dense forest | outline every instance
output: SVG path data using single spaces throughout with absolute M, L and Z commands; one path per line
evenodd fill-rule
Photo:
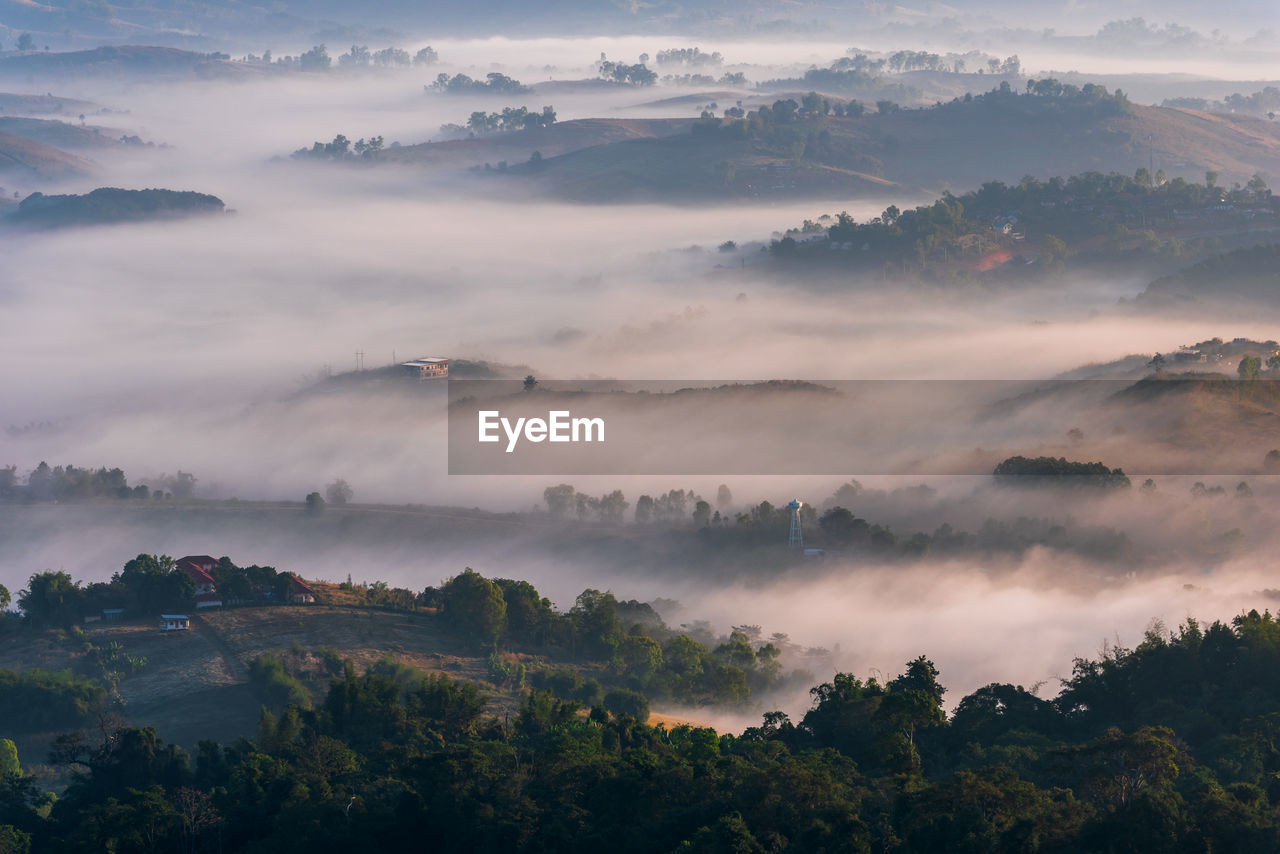
M 1 740 L 0 841 L 6 851 L 326 851 L 419 849 L 425 840 L 440 851 L 618 851 L 1065 852 L 1274 851 L 1280 844 L 1280 622 L 1253 610 L 1226 624 L 1201 625 L 1190 619 L 1173 632 L 1155 623 L 1136 648 L 1108 648 L 1099 659 L 1079 659 L 1055 698 L 1011 684 L 990 684 L 961 699 L 948 716 L 941 673 L 922 655 L 885 681 L 842 672 L 811 690 L 812 706 L 797 722 L 776 711 L 738 735 L 691 726 L 650 726 L 632 715 L 530 689 L 515 716 L 492 717 L 474 686 L 433 675 L 403 680 L 375 668 L 360 675 L 348 661 L 315 706 L 262 712 L 255 736 L 231 744 L 201 743 L 193 758 L 146 728 L 73 733 L 58 738 L 49 759 L 69 772 L 71 783 L 56 799 L 35 787 L 12 747 Z

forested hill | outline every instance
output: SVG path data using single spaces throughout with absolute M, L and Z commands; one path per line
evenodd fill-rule
M 131 190 L 112 188 L 100 188 L 83 195 L 46 195 L 35 192 L 22 201 L 10 219 L 13 224 L 40 227 L 101 224 L 177 217 L 222 212 L 225 206 L 221 199 L 211 195 L 196 192 L 161 189 Z
M 1170 177 L 1199 179 L 1212 170 L 1226 183 L 1248 181 L 1256 172 L 1280 173 L 1280 128 L 1267 120 L 1136 105 L 1100 86 L 1068 87 L 1049 79 L 1030 82 L 1032 90 L 1021 94 L 1008 87 L 924 109 L 902 109 L 889 101 L 865 105 L 822 94 L 786 96 L 743 115 L 705 116 L 687 135 L 609 144 L 544 159 L 515 171 L 530 174 L 547 192 L 587 201 L 606 201 L 637 195 L 772 197 L 882 193 L 891 183 L 928 188 L 972 188 L 990 180 L 1012 181 L 1094 171 L 1131 173 L 1151 166 Z
M 1140 296 L 1140 300 L 1157 305 L 1180 302 L 1223 300 L 1249 301 L 1273 298 L 1280 289 L 1280 242 L 1254 246 L 1212 256 L 1172 275 L 1153 281 Z
M 1226 624 L 1188 621 L 1172 632 L 1156 623 L 1135 649 L 1111 648 L 1099 659 L 1077 660 L 1056 698 L 1010 684 L 990 684 L 963 698 L 947 716 L 943 676 L 923 654 L 886 681 L 841 673 L 812 689 L 812 707 L 797 722 L 775 711 L 738 735 L 690 726 L 650 726 L 625 711 L 586 708 L 551 691 L 528 690 L 514 716 L 487 716 L 485 699 L 471 684 L 379 666 L 362 673 L 350 662 L 341 664 L 320 702 L 262 711 L 254 738 L 225 745 L 203 741 L 193 758 L 150 729 L 95 728 L 58 739 L 49 759 L 72 773 L 70 784 L 55 801 L 22 768 L 44 758 L 19 755 L 0 739 L 0 841 L 6 851 L 281 851 L 417 850 L 428 839 L 434 851 L 805 852 L 1258 852 L 1280 850 L 1280 680 L 1280 622 L 1254 610 Z M 23 703 L 39 683 L 4 674 L 3 703 Z

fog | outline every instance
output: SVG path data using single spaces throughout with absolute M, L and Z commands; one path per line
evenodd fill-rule
M 460 515 L 449 507 L 528 512 L 557 478 L 448 476 L 444 397 L 375 385 L 352 393 L 315 385 L 325 376 L 431 354 L 524 367 L 543 379 L 624 378 L 663 380 L 1041 379 L 1138 354 L 1141 359 L 1207 338 L 1275 338 L 1275 315 L 1137 313 L 1117 303 L 1137 295 L 1160 270 L 1076 276 L 1063 286 L 947 291 L 855 278 L 814 287 L 754 263 L 773 233 L 844 209 L 860 220 L 931 198 L 906 191 L 876 198 L 745 203 L 572 205 L 505 191 L 463 167 L 375 169 L 296 163 L 287 154 L 340 133 L 410 144 L 440 138 L 440 125 L 513 104 L 554 105 L 560 117 L 691 116 L 694 107 L 652 103 L 697 90 L 589 91 L 492 98 L 447 97 L 422 91 L 435 73 L 500 68 L 528 82 L 586 77 L 600 52 L 624 60 L 689 39 L 633 38 L 433 41 L 446 63 L 426 71 L 222 81 L 69 81 L 54 94 L 91 99 L 115 111 L 88 120 L 167 147 L 94 151 L 98 173 L 61 184 L 5 179 L 9 191 L 84 192 L 98 186 L 187 188 L 220 196 L 234 212 L 213 218 L 0 235 L 0 428 L 0 461 L 25 474 L 39 462 L 123 468 L 134 484 L 181 470 L 197 475 L 197 498 L 294 502 L 342 476 L 364 504 L 433 506 L 434 511 L 369 510 L 370 521 L 316 535 L 295 504 L 247 511 L 34 507 L 0 509 L 0 581 L 16 592 L 31 573 L 49 567 L 102 581 L 136 553 L 210 553 L 329 579 L 383 580 L 421 590 L 471 565 L 486 575 L 526 577 L 564 609 L 584 587 L 610 588 L 621 598 L 680 600 L 677 622 L 707 620 L 719 631 L 748 622 L 833 653 L 821 666 L 890 676 L 921 652 L 936 660 L 952 701 L 991 680 L 1055 687 L 1075 656 L 1095 655 L 1104 640 L 1132 646 L 1150 620 L 1223 619 L 1270 601 L 1265 557 L 1274 546 L 1273 484 L 1253 476 L 1254 501 L 1193 502 L 1189 478 L 1161 478 L 1159 499 L 1027 497 L 940 475 L 864 479 L 883 490 L 852 510 L 904 533 L 1034 517 L 1122 531 L 1134 545 L 1125 560 L 1103 561 L 1037 546 L 1018 555 L 942 557 L 899 563 L 838 558 L 766 573 L 701 580 L 662 553 L 630 563 L 600 548 L 587 557 L 559 558 L 561 530 L 530 514 L 510 519 Z M 1168 456 L 1148 440 L 1160 420 L 1154 415 L 1117 440 L 1103 419 L 1086 424 L 1086 445 L 1070 447 L 1066 420 L 1045 420 L 1031 451 L 1102 460 L 1137 474 Z M 758 79 L 832 61 L 848 43 L 699 42 Z M 855 471 L 825 476 L 731 477 L 737 508 L 798 495 L 817 506 Z M 721 478 L 598 475 L 572 479 L 591 494 L 690 488 L 711 499 Z M 1099 74 L 1169 71 L 1167 61 L 1099 59 L 1048 51 L 1023 53 L 1024 66 L 1045 69 L 1086 59 Z M 1178 67 L 1189 74 L 1263 75 L 1262 61 L 1202 58 Z M 938 491 L 930 502 L 891 493 L 924 482 Z M 1006 440 L 1015 424 L 992 424 L 988 447 Z M 798 717 L 804 697 L 776 698 Z M 941 456 L 972 452 L 968 443 L 934 450 Z M 779 439 L 794 413 L 775 410 Z M 1232 491 L 1239 476 L 1203 477 Z M 1260 466 L 1264 445 L 1239 449 Z M 1237 528 L 1239 545 L 1218 547 Z

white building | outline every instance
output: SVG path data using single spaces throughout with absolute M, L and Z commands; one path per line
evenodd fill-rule
M 400 367 L 404 373 L 414 378 L 422 380 L 430 379 L 447 378 L 449 374 L 449 359 L 440 357 L 424 357 L 402 363 Z
M 162 614 L 159 618 L 159 630 L 163 632 L 174 631 L 190 630 L 190 618 L 186 615 L 170 615 Z

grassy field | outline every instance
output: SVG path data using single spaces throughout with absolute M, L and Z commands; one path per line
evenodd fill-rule
M 36 176 L 43 178 L 64 178 L 89 174 L 94 167 L 90 162 L 38 141 L 11 133 L 0 132 L 0 174 L 13 174 L 27 177 Z

